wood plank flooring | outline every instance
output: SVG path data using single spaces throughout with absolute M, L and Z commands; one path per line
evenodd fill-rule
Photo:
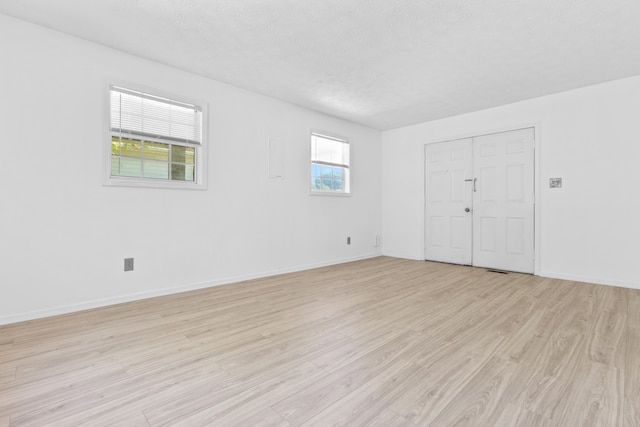
M 447 426 L 451 425 L 506 426 L 640 426 L 640 291 L 515 274 L 502 275 L 475 268 L 381 257 L 373 259 L 256 280 L 0 327 L 0 426 L 84 425 L 153 426 L 183 425 L 248 426 Z

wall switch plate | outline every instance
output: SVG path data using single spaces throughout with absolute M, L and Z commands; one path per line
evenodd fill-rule
M 562 178 L 550 178 L 549 183 L 549 188 L 562 188 Z
M 133 271 L 134 269 L 134 258 L 125 258 L 124 261 L 124 271 Z

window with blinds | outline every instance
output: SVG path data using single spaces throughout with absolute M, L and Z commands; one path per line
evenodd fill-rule
M 110 85 L 110 123 L 111 145 L 110 178 L 133 180 L 144 183 L 157 182 L 178 182 L 195 184 L 202 175 L 198 169 L 202 163 L 199 158 L 202 154 L 203 138 L 203 110 L 200 106 L 118 86 Z
M 340 194 L 348 194 L 350 191 L 350 158 L 349 142 L 345 139 L 338 138 L 325 135 L 318 133 L 311 133 L 311 193 Z

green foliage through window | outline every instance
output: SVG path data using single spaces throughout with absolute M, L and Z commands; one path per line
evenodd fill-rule
M 112 143 L 111 147 L 112 161 L 111 175 L 116 176 L 146 178 L 179 181 L 195 181 L 195 148 L 158 142 L 112 136 Z

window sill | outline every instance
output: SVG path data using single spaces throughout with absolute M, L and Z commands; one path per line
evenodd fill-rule
M 202 183 L 171 181 L 148 180 L 142 179 L 116 178 L 110 177 L 103 182 L 103 186 L 116 187 L 126 187 L 149 188 L 173 189 L 180 190 L 206 190 L 207 186 Z
M 314 191 L 310 191 L 309 194 L 311 196 L 328 196 L 347 197 L 351 197 L 351 193 L 344 193 L 332 192 Z

